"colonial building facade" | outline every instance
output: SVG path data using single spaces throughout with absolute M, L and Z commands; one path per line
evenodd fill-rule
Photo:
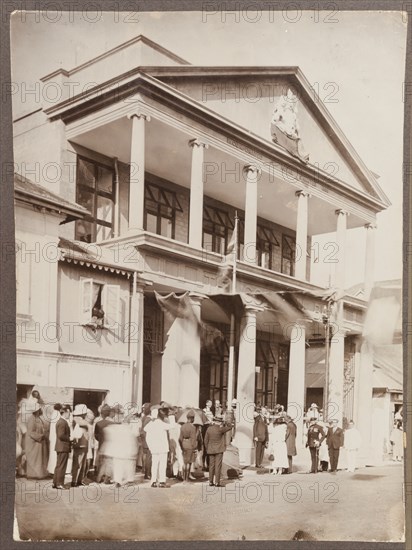
M 252 403 L 270 406 L 281 403 L 293 413 L 302 431 L 303 411 L 314 401 L 322 408 L 327 391 L 328 413 L 342 421 L 354 418 L 363 435 L 367 455 L 372 417 L 373 352 L 362 338 L 362 325 L 373 280 L 374 231 L 377 214 L 389 205 L 387 197 L 297 67 L 196 67 L 143 36 L 139 36 L 71 70 L 61 69 L 43 77 L 42 108 L 15 121 L 16 213 L 18 268 L 18 321 L 17 380 L 20 393 L 36 385 L 52 398 L 64 392 L 74 402 L 86 402 L 95 408 L 103 401 L 140 404 L 165 400 L 177 405 L 203 406 L 206 399 L 238 398 L 238 444 L 244 464 L 251 461 Z M 366 238 L 364 295 L 360 298 L 345 295 L 346 235 L 351 229 L 365 227 Z M 236 242 L 236 290 L 243 298 L 231 331 L 231 310 L 213 296 L 231 292 L 220 285 L 219 268 L 233 236 L 236 215 L 238 219 Z M 217 330 L 224 337 L 212 338 L 194 321 L 165 314 L 156 301 L 155 290 L 159 295 L 187 293 L 197 321 Z M 333 308 L 326 309 L 324 297 L 332 292 L 311 283 L 310 265 L 313 260 L 332 263 Z M 28 243 L 35 247 L 41 242 L 38 263 L 26 265 Z M 334 232 L 334 240 L 320 251 L 315 236 Z M 273 294 L 286 300 L 283 308 L 258 297 Z M 59 251 L 53 262 L 42 253 L 51 242 Z M 43 333 L 45 324 L 55 322 L 55 336 Z M 234 376 L 229 367 L 232 342 Z M 295 296 L 300 302 L 294 305 L 285 298 Z

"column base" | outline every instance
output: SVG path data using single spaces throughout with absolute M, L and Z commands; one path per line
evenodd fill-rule
M 238 448 L 239 452 L 239 461 L 241 468 L 246 467 L 254 465 L 255 461 L 255 451 L 254 447 L 239 447 L 234 441 L 234 445 Z

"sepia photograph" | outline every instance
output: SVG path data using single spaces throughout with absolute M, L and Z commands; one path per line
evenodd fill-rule
M 12 102 L 13 163 L 2 163 L 7 185 L 14 186 L 15 240 L 2 249 L 15 262 L 16 298 L 16 394 L 10 396 L 16 430 L 14 541 L 327 541 L 405 542 L 404 464 L 406 447 L 403 336 L 403 177 L 406 44 L 408 13 L 400 11 L 346 11 L 332 2 L 327 9 L 296 3 L 266 10 L 253 3 L 229 11 L 212 1 L 192 11 L 135 11 L 59 7 L 58 2 L 45 8 L 16 10 L 10 16 L 11 82 L 4 87 Z

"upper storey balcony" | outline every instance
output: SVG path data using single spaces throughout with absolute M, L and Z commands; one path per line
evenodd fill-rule
M 72 238 L 123 249 L 129 244 L 139 249 L 138 259 L 149 270 L 149 262 L 166 265 L 166 256 L 174 255 L 175 261 L 186 266 L 175 269 L 177 282 L 198 261 L 216 268 L 232 237 L 236 211 L 239 218 L 238 251 L 240 277 L 275 280 L 292 285 L 310 285 L 310 256 L 317 253 L 316 236 L 325 233 L 335 234 L 324 255 L 335 264 L 333 285 L 343 289 L 346 232 L 353 228 L 368 227 L 368 254 L 373 250 L 373 230 L 378 212 L 387 206 L 387 200 L 374 179 L 321 103 L 314 101 L 304 77 L 297 67 L 272 68 L 194 67 L 158 47 L 152 57 L 140 55 L 140 63 L 150 58 L 157 66 L 142 66 L 126 69 L 127 48 L 143 47 L 142 40 L 118 48 L 71 71 L 59 71 L 42 79 L 47 86 L 55 79 L 82 81 L 82 74 L 95 75 L 95 85 L 83 93 L 43 108 L 51 124 L 63 122 L 63 146 L 65 158 L 76 163 L 76 179 L 65 187 L 65 194 L 88 210 L 90 215 L 72 229 Z M 292 88 L 299 105 L 299 140 L 310 153 L 309 160 L 289 147 L 282 132 L 273 140 L 271 134 L 271 122 L 274 109 L 288 94 Z M 259 101 L 238 101 L 236 90 L 245 85 L 245 79 L 259 90 Z M 119 59 L 122 74 L 113 74 L 114 57 Z M 161 281 L 170 287 L 165 270 Z M 127 250 L 119 260 L 127 261 Z M 234 93 L 227 95 L 228 86 Z

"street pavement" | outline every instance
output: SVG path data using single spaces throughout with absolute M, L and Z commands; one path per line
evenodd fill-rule
M 247 469 L 240 480 L 224 480 L 224 488 L 210 487 L 203 477 L 191 482 L 168 481 L 169 488 L 152 488 L 150 481 L 143 480 L 142 474 L 136 474 L 135 484 L 122 488 L 92 483 L 87 486 L 61 490 L 53 489 L 51 480 L 34 481 L 21 478 L 16 479 L 16 496 L 15 500 L 18 534 L 21 540 L 181 540 L 281 540 L 402 541 L 404 529 L 403 490 L 403 465 L 394 463 L 376 467 L 360 468 L 353 473 L 346 472 L 309 474 L 302 470 L 288 475 L 272 475 L 266 470 Z

